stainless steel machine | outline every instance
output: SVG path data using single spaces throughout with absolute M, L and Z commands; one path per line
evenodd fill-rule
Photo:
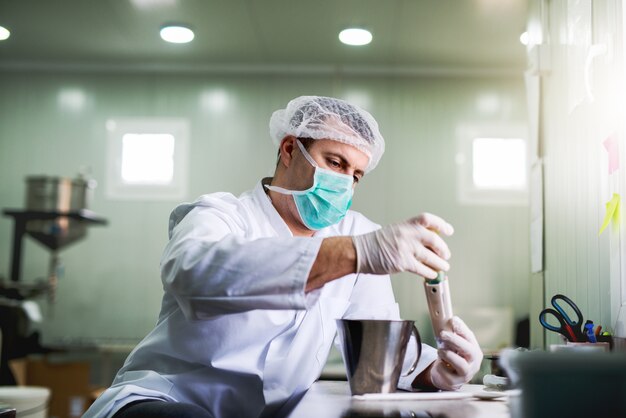
M 0 330 L 2 334 L 2 349 L 0 353 L 0 384 L 16 384 L 8 367 L 8 361 L 42 349 L 38 341 L 38 335 L 29 334 L 28 319 L 23 308 L 23 301 L 46 295 L 50 302 L 54 301 L 56 287 L 62 271 L 62 267 L 59 255 L 60 250 L 86 237 L 88 226 L 107 225 L 107 220 L 88 210 L 93 191 L 96 185 L 95 181 L 81 176 L 74 178 L 57 177 L 40 175 L 27 177 L 26 209 L 4 209 L 3 214 L 14 219 L 10 280 L 0 279 Z M 22 244 L 25 236 L 29 236 L 50 251 L 50 262 L 46 279 L 27 282 L 21 282 Z

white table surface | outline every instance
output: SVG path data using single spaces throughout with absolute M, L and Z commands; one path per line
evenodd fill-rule
M 471 398 L 454 400 L 409 400 L 395 401 L 387 400 L 367 401 L 352 399 L 347 381 L 317 381 L 305 395 L 291 414 L 289 418 L 321 418 L 374 417 L 413 417 L 424 418 L 428 417 L 453 418 L 511 418 L 507 399 L 490 400 L 480 400 L 476 398 Z M 466 385 L 460 390 L 472 392 L 483 391 L 483 385 Z

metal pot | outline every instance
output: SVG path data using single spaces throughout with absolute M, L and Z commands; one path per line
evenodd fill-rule
M 26 178 L 27 184 L 26 207 L 28 211 L 60 213 L 76 212 L 88 208 L 96 184 L 94 180 L 81 178 L 72 179 L 63 177 L 43 176 L 30 176 Z M 35 219 L 27 221 L 26 230 L 31 236 L 52 249 L 57 249 L 85 236 L 87 224 L 69 216 L 59 216 L 51 219 Z
M 64 212 L 75 211 L 88 208 L 95 185 L 95 181 L 81 178 L 74 179 L 62 177 L 40 176 L 30 176 L 26 178 L 27 186 L 27 193 L 26 206 L 27 210 L 40 211 L 55 211 Z

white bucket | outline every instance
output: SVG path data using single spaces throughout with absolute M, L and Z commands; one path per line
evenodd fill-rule
M 4 403 L 11 407 L 16 409 L 17 414 L 17 418 L 47 418 L 48 403 L 50 396 L 50 389 L 44 387 L 28 386 L 0 386 L 0 402 Z

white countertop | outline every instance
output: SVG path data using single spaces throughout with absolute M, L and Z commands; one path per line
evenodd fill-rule
M 289 418 L 321 418 L 374 417 L 426 417 L 467 418 L 510 418 L 509 401 L 505 398 L 493 400 L 482 400 L 472 397 L 460 399 L 422 400 L 357 400 L 350 395 L 348 381 L 317 381 L 309 390 L 291 414 Z M 460 390 L 466 392 L 483 392 L 483 385 L 466 385 Z

